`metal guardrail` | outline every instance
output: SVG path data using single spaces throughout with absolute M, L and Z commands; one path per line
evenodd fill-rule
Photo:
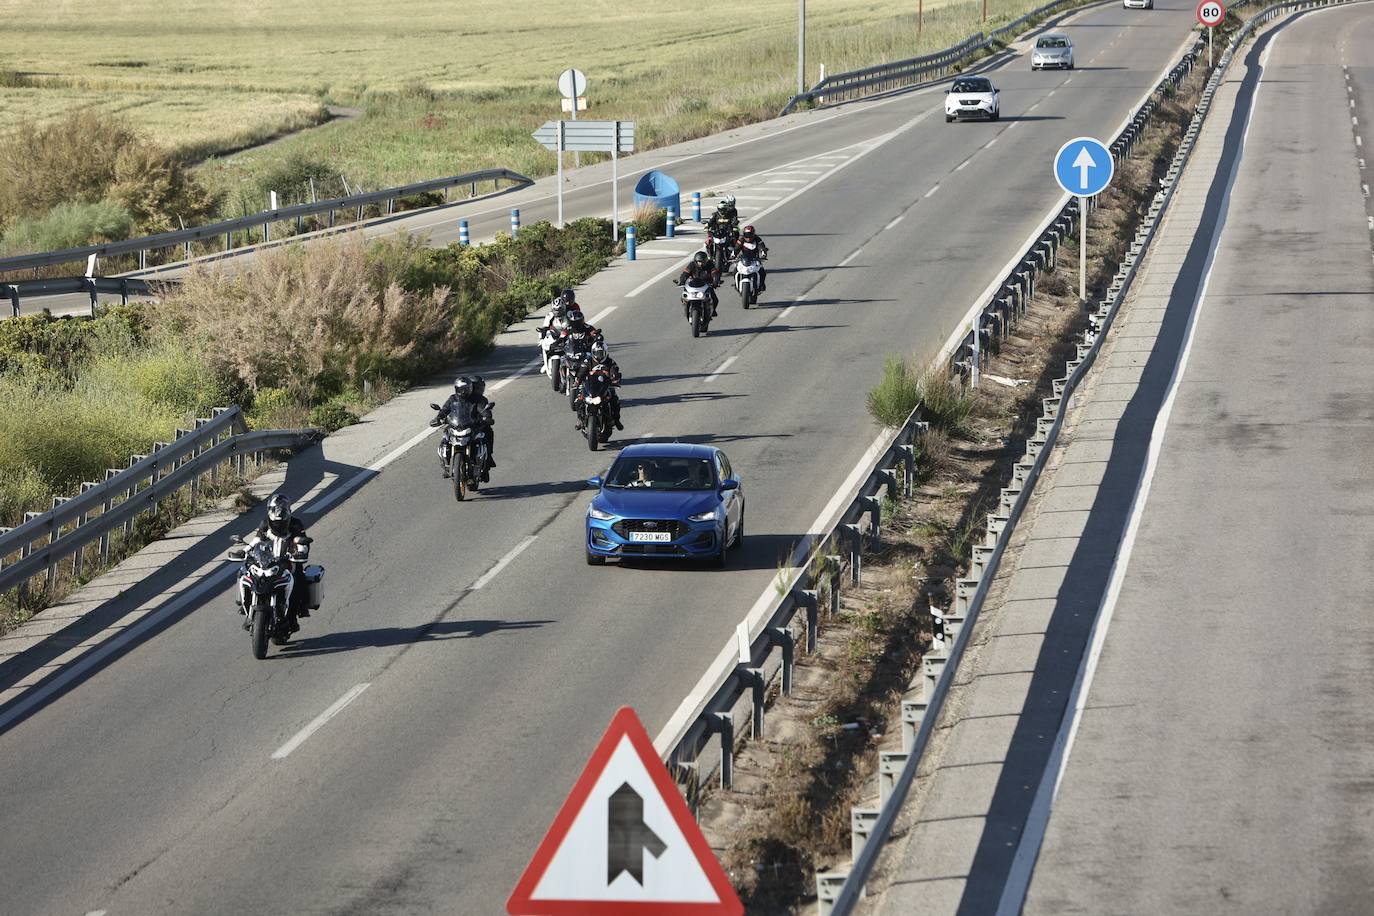
M 879 810 L 854 808 L 851 813 L 853 862 L 850 871 L 816 875 L 820 916 L 849 916 L 857 904 L 914 780 L 965 648 L 1010 539 L 1057 440 L 1067 412 L 1062 409 L 1095 360 L 1105 336 L 1129 290 L 1195 144 L 1217 88 L 1237 48 L 1259 25 L 1285 13 L 1345 3 L 1353 0 L 1300 0 L 1270 5 L 1237 30 L 1209 79 L 1169 168 L 1104 299 L 1097 304 L 1075 358 L 1066 364 L 1067 376 L 1053 381 L 1053 396 L 1044 399 L 1044 410 L 1024 457 L 1014 468 L 1011 485 L 1003 489 L 998 513 L 991 513 L 984 545 L 974 545 L 969 578 L 956 580 L 956 602 L 950 613 L 936 618 L 937 642 L 923 660 L 921 699 L 902 701 L 903 752 L 884 754 L 879 766 Z M 1118 159 L 1126 154 L 1144 125 L 1135 117 L 1111 146 Z M 1195 61 L 1201 49 L 1198 45 L 1180 65 Z M 1165 82 L 1181 80 L 1177 66 Z
M 133 455 L 128 468 L 107 470 L 105 481 L 82 483 L 79 494 L 71 498 L 55 497 L 50 511 L 27 513 L 22 524 L 10 529 L 0 528 L 0 594 L 15 588 L 25 590 L 30 579 L 44 573 L 49 589 L 54 584 L 58 563 L 72 557 L 74 574 L 81 575 L 86 549 L 98 541 L 101 563 L 108 561 L 111 535 L 120 527 L 128 534 L 137 515 L 155 510 L 162 501 L 188 485 L 195 496 L 205 475 L 216 481 L 221 464 L 234 460 L 241 475 L 248 455 L 273 449 L 297 446 L 318 438 L 319 429 L 297 429 L 248 431 L 239 408 L 216 408 L 213 418 L 197 419 L 193 429 L 178 429 L 175 441 L 155 443 L 151 455 Z
M 1086 0 L 1053 0 L 986 35 L 979 32 L 948 48 L 923 56 L 829 75 L 806 92 L 794 95 L 780 112 L 780 116 L 791 113 L 803 102 L 810 104 L 833 103 L 876 92 L 884 92 L 913 85 L 924 78 L 946 76 L 955 65 L 970 56 L 1013 37 L 1030 22 L 1071 6 L 1083 5 Z
M 154 285 L 142 279 L 123 277 L 74 277 L 70 278 L 41 279 L 0 284 L 0 294 L 10 301 L 13 318 L 21 315 L 20 305 L 22 299 L 84 292 L 89 294 L 92 314 L 94 316 L 100 294 L 120 295 L 122 303 L 127 304 L 130 295 L 155 295 Z M 161 284 L 175 281 L 154 281 Z
M 233 250 L 233 233 L 262 227 L 266 241 L 270 241 L 270 227 L 272 223 L 295 220 L 299 232 L 306 217 L 328 214 L 328 226 L 332 229 L 336 212 L 356 209 L 359 222 L 363 217 L 363 209 L 370 204 L 387 203 L 387 214 L 393 213 L 395 200 L 465 185 L 472 186 L 474 197 L 478 183 L 507 181 L 519 187 L 532 184 L 533 180 L 509 169 L 500 168 L 483 170 L 360 194 L 269 210 L 207 225 L 121 241 L 49 252 L 0 258 L 0 273 L 85 261 L 92 256 L 106 258 L 124 254 L 139 253 L 139 269 L 146 269 L 147 251 L 183 246 L 189 260 L 192 242 L 225 237 L 225 250 Z

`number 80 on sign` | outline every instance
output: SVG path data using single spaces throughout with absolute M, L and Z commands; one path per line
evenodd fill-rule
M 1196 9 L 1197 20 L 1204 26 L 1213 27 L 1220 25 L 1225 16 L 1225 6 L 1218 0 L 1201 0 Z

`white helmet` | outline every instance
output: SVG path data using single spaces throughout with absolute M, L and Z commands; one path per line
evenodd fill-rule
M 735 205 L 736 199 L 734 195 L 730 194 L 726 194 L 720 199 L 719 206 L 722 207 L 730 207 Z

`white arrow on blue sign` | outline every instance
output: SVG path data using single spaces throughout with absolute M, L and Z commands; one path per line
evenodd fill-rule
M 1080 137 L 1069 141 L 1062 146 L 1055 157 L 1054 166 L 1055 177 L 1062 188 L 1070 194 L 1087 197 L 1096 195 L 1108 186 L 1114 174 L 1114 162 L 1109 150 L 1101 141 L 1088 137 Z

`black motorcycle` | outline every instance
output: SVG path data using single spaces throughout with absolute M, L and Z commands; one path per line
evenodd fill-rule
M 462 501 L 469 493 L 475 493 L 480 489 L 482 472 L 487 468 L 490 457 L 490 440 L 489 429 L 494 423 L 492 413 L 495 402 L 489 402 L 481 410 L 477 422 L 472 426 L 463 425 L 459 419 L 450 414 L 444 426 L 444 437 L 440 446 L 441 454 L 449 475 L 453 481 L 455 500 Z M 441 410 L 439 405 L 431 404 L 432 409 Z
M 584 425 L 582 431 L 587 440 L 589 449 L 595 452 L 600 445 L 609 441 L 614 427 L 614 417 L 612 413 L 612 398 L 614 386 L 609 372 L 601 367 L 593 367 L 583 380 L 577 398 L 578 411 Z
M 295 624 L 303 609 L 318 609 L 322 599 L 323 566 L 306 566 L 312 539 L 304 535 L 280 541 L 262 540 L 247 547 L 235 536 L 236 546 L 229 550 L 228 559 L 242 564 L 239 573 L 237 602 L 244 617 L 244 628 L 250 632 L 252 652 L 256 659 L 266 658 L 269 638 L 275 646 L 284 646 L 297 628 Z
M 731 228 L 717 226 L 710 230 L 707 237 L 706 250 L 719 274 L 723 276 L 727 273 L 732 256 L 734 238 Z

